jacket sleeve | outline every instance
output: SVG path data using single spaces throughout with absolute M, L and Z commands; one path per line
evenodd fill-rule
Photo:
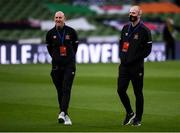
M 75 30 L 73 29 L 72 33 L 73 37 L 72 36 L 73 40 L 72 38 L 72 43 L 75 54 L 76 54 L 79 42 L 78 40 L 78 36 Z
M 143 40 L 142 52 L 139 56 L 141 57 L 139 58 L 145 58 L 151 53 L 152 45 L 152 38 L 150 30 L 147 30 L 147 31 Z
M 121 35 L 119 41 L 119 58 L 121 58 L 121 57 L 122 51 L 121 53 L 122 50 L 123 40 L 124 28 L 124 26 L 121 32 Z
M 46 35 L 46 41 L 48 53 L 49 53 L 52 58 L 52 44 L 51 46 L 52 42 L 51 44 L 52 40 L 51 42 L 50 32 L 49 31 Z

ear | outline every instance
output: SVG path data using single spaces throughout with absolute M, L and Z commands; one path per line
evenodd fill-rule
M 143 15 L 142 14 L 142 10 L 139 10 L 139 16 Z
M 54 17 L 54 22 L 55 20 L 55 15 Z

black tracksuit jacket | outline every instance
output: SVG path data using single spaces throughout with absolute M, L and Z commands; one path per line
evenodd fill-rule
M 120 48 L 119 55 L 121 60 L 121 64 L 127 66 L 131 66 L 135 64 L 138 64 L 142 66 L 144 63 L 144 58 L 148 56 L 150 54 L 152 46 L 152 40 L 150 30 L 141 22 L 140 22 L 134 27 L 130 24 L 125 25 L 122 30 L 120 41 Z M 129 44 L 128 50 L 127 52 L 123 52 L 123 46 L 124 42 L 128 42 Z
M 53 29 L 49 30 L 46 36 L 46 43 L 48 44 L 47 47 L 49 53 L 52 58 L 52 64 L 63 66 L 65 66 L 69 64 L 75 65 L 75 56 L 77 51 L 78 43 L 78 39 L 76 31 L 72 28 L 68 26 L 64 25 L 65 26 L 61 29 L 56 29 L 56 27 L 52 28 Z M 64 45 L 66 47 L 67 51 L 67 56 L 61 56 L 60 53 L 60 46 L 61 46 Z M 63 38 L 63 43 L 62 41 Z

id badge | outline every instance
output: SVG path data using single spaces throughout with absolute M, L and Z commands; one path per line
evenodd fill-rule
M 60 56 L 67 56 L 67 50 L 65 46 L 60 46 L 59 48 L 60 52 Z
M 129 47 L 129 42 L 123 42 L 122 52 L 123 50 L 123 52 L 127 52 Z

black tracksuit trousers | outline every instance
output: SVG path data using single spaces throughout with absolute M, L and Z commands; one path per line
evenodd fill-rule
M 68 108 L 71 94 L 71 90 L 75 74 L 75 67 L 67 67 L 57 66 L 53 66 L 51 73 L 51 75 L 52 79 L 57 91 L 59 106 L 61 112 L 65 112 L 66 115 L 68 112 Z
M 129 83 L 131 80 L 133 87 L 134 92 L 136 100 L 135 106 L 136 104 L 136 118 L 141 121 L 143 112 L 144 101 L 143 94 L 143 83 L 144 71 L 144 67 L 138 65 L 132 66 L 128 66 L 120 65 L 119 68 L 118 86 L 118 91 L 117 89 L 120 98 L 125 108 L 127 113 L 129 114 L 129 113 L 133 112 L 130 102 L 130 100 L 126 92 L 128 88 Z
M 170 59 L 175 60 L 175 43 L 173 42 L 169 42 L 171 43 L 167 43 L 166 46 L 166 53 L 165 51 L 166 55 L 166 59 Z

